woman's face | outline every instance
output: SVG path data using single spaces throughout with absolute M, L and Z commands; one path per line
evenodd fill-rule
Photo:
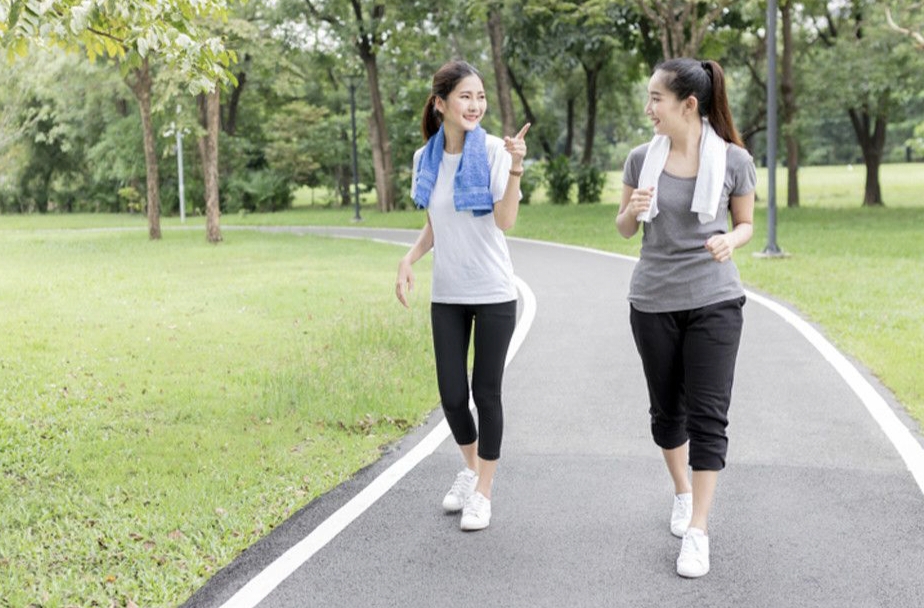
M 645 113 L 652 122 L 655 133 L 669 136 L 673 133 L 677 133 L 681 128 L 685 128 L 690 109 L 690 100 L 681 101 L 665 84 L 665 73 L 659 69 L 651 76 L 648 87 L 648 96 L 645 108 Z
M 465 131 L 472 131 L 477 127 L 486 110 L 486 98 L 483 84 L 480 78 L 474 74 L 461 79 L 445 100 L 437 97 L 436 108 L 443 114 L 443 122 L 446 128 L 457 129 Z

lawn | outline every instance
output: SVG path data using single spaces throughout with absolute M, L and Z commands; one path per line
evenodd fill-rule
M 203 218 L 191 218 L 183 230 L 177 218 L 164 218 L 164 241 L 148 242 L 143 216 L 0 216 L 0 306 L 2 388 L 0 395 L 0 509 L 4 516 L 0 545 L 0 605 L 85 606 L 172 606 L 180 603 L 243 550 L 304 505 L 376 458 L 380 450 L 420 421 L 437 403 L 426 307 L 429 258 L 418 263 L 418 299 L 410 312 L 395 303 L 391 288 L 400 248 L 382 244 L 230 230 L 230 226 L 321 224 L 352 225 L 353 210 L 303 204 L 283 214 L 225 215 L 225 242 L 217 246 L 205 243 Z M 735 256 L 747 285 L 794 305 L 842 349 L 876 373 L 918 420 L 924 422 L 924 385 L 919 372 L 923 343 L 924 165 L 885 165 L 882 174 L 886 209 L 860 208 L 861 168 L 804 168 L 802 208 L 779 208 L 778 242 L 790 256 L 779 260 L 753 257 L 766 243 L 766 177 L 761 175 L 754 240 Z M 512 236 L 558 241 L 636 255 L 641 237 L 623 241 L 612 228 L 621 182 L 613 172 L 602 204 L 555 206 L 538 203 L 524 207 Z M 421 212 L 380 213 L 364 206 L 362 226 L 420 228 Z M 783 172 L 777 182 L 785 202 Z
M 381 448 L 421 422 L 438 401 L 433 376 L 425 305 L 406 312 L 392 300 L 391 286 L 399 249 L 387 245 L 236 231 L 219 247 L 208 245 L 199 231 L 167 230 L 163 242 L 151 243 L 143 229 L 128 231 L 0 231 L 0 308 L 0 364 L 4 379 L 0 393 L 0 507 L 0 606 L 176 606 L 243 550 L 299 508 L 377 458 Z M 428 289 L 424 261 L 420 289 Z

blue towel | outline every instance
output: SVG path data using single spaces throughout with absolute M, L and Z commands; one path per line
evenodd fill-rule
M 476 217 L 492 213 L 494 201 L 490 188 L 490 168 L 487 155 L 485 130 L 479 126 L 474 130 L 467 133 L 464 141 L 462 156 L 454 180 L 454 204 L 457 211 L 472 211 Z M 421 155 L 417 170 L 414 200 L 419 208 L 427 208 L 437 177 L 444 149 L 445 139 L 443 125 L 438 132 L 429 139 Z

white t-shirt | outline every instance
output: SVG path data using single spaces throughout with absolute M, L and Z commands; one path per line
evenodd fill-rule
M 496 226 L 493 212 L 476 217 L 471 211 L 456 211 L 453 199 L 453 183 L 462 155 L 444 152 L 436 181 L 431 195 L 428 211 L 434 236 L 431 302 L 454 304 L 490 304 L 506 302 L 518 299 L 513 277 L 513 270 L 504 233 Z M 502 198 L 506 187 L 512 158 L 504 148 L 504 140 L 487 134 L 486 140 L 487 154 L 490 167 L 490 189 L 495 202 Z M 414 154 L 411 197 L 415 194 L 416 170 L 423 147 Z

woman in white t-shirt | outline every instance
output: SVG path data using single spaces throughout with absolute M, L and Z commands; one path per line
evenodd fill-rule
M 427 209 L 427 222 L 414 245 L 400 261 L 396 284 L 396 297 L 407 308 L 407 293 L 415 286 L 412 264 L 432 249 L 434 258 L 431 300 L 431 317 L 438 383 L 443 411 L 466 464 L 442 501 L 446 512 L 462 512 L 461 529 L 479 530 L 489 526 L 491 511 L 491 487 L 499 458 L 503 426 L 501 394 L 505 357 L 515 327 L 517 295 L 504 231 L 514 226 L 518 211 L 528 124 L 515 136 L 502 139 L 486 134 L 479 124 L 486 110 L 484 82 L 477 70 L 466 62 L 454 61 L 443 65 L 433 77 L 432 88 L 423 112 L 422 129 L 426 145 L 415 153 L 411 196 L 419 207 Z M 470 392 L 478 412 L 478 425 L 469 408 L 468 349 L 474 327 L 474 359 Z

